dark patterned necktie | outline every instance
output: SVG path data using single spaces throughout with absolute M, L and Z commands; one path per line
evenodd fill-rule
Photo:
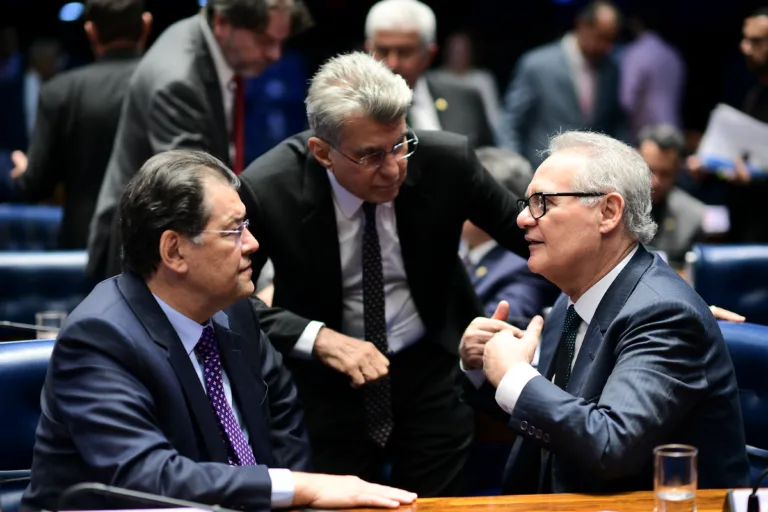
M 221 359 L 219 350 L 215 340 L 213 327 L 209 324 L 204 329 L 200 339 L 195 348 L 195 352 L 203 361 L 203 374 L 206 391 L 213 409 L 218 419 L 223 441 L 227 449 L 229 464 L 233 466 L 243 466 L 256 464 L 252 450 L 243 433 L 226 398 L 223 384 Z
M 374 344 L 377 349 L 385 355 L 388 355 L 385 309 L 385 300 L 381 252 L 376 225 L 376 205 L 365 202 L 362 207 L 365 217 L 365 224 L 363 234 L 363 288 L 364 332 L 365 340 Z M 380 448 L 385 446 L 393 428 L 390 380 L 388 375 L 363 387 L 365 424 L 367 434 Z
M 571 364 L 573 360 L 575 349 L 575 342 L 581 320 L 572 304 L 567 311 L 557 352 L 556 370 L 554 383 L 562 389 L 566 389 L 571 373 Z

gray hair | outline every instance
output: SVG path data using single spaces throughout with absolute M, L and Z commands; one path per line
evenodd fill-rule
M 524 198 L 533 175 L 532 167 L 528 161 L 518 154 L 507 149 L 494 147 L 481 147 L 476 150 L 476 155 L 483 166 L 492 176 L 498 182 L 518 198 Z
M 436 21 L 435 14 L 429 6 L 417 0 L 381 0 L 370 9 L 367 16 L 365 26 L 365 34 L 367 39 L 371 39 L 378 30 L 389 30 L 401 32 L 414 31 L 418 33 L 424 46 L 435 42 L 436 34 Z
M 682 154 L 685 149 L 685 139 L 683 134 L 679 129 L 672 125 L 666 124 L 661 124 L 657 125 L 650 125 L 641 129 L 638 135 L 638 144 L 648 141 L 653 142 L 662 150 L 667 150 L 671 149 L 675 150 L 678 154 Z
M 635 149 L 617 140 L 603 134 L 590 132 L 568 131 L 550 138 L 548 153 L 552 154 L 565 150 L 574 150 L 586 153 L 589 159 L 587 165 L 578 171 L 574 179 L 574 191 L 589 192 L 594 191 L 619 193 L 624 199 L 623 223 L 627 234 L 642 244 L 650 243 L 656 233 L 657 227 L 651 216 L 651 173 L 649 167 Z M 600 198 L 581 198 L 584 204 L 595 204 Z
M 412 102 L 412 92 L 404 79 L 387 68 L 385 64 L 362 51 L 336 56 L 323 64 L 311 81 L 306 101 L 308 121 L 315 135 L 337 145 L 341 127 L 351 116 L 360 115 L 384 124 L 395 122 L 406 114 Z

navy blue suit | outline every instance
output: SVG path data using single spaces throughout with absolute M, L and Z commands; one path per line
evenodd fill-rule
M 248 431 L 257 466 L 230 467 L 217 419 L 195 370 L 176 332 L 142 280 L 135 275 L 127 273 L 99 284 L 68 318 L 55 346 L 42 395 L 42 414 L 36 433 L 31 483 L 22 500 L 22 509 L 55 509 L 57 497 L 65 488 L 80 482 L 91 481 L 188 500 L 234 508 L 269 509 L 272 486 L 267 467 L 309 470 L 310 452 L 296 390 L 279 354 L 263 335 L 249 302 L 244 300 L 213 316 L 216 339 L 220 348 L 223 367 L 230 380 L 233 396 Z M 138 506 L 92 495 L 84 495 L 65 506 L 84 508 Z
M 544 479 L 541 469 L 551 456 L 553 492 L 599 493 L 653 489 L 653 447 L 668 443 L 692 444 L 699 449 L 698 484 L 700 488 L 745 487 L 749 482 L 749 471 L 737 385 L 732 362 L 715 318 L 697 293 L 660 259 L 640 247 L 604 295 L 587 330 L 565 391 L 551 383 L 555 368 L 556 353 L 568 303 L 564 295 L 557 301 L 547 320 L 541 337 L 540 374 L 525 385 L 510 418 L 509 426 L 519 434 L 509 459 L 503 493 L 536 493 Z
M 500 300 L 507 300 L 510 306 L 508 320 L 515 324 L 522 324 L 523 329 L 532 317 L 542 313 L 542 309 L 553 304 L 560 292 L 557 287 L 540 276 L 532 273 L 527 267 L 527 260 L 498 245 L 484 255 L 481 259 L 470 271 L 470 278 L 477 294 L 483 304 L 485 316 L 492 317 Z

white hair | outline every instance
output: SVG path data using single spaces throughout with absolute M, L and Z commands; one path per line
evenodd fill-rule
M 367 39 L 372 39 L 376 31 L 389 30 L 403 32 L 415 31 L 419 34 L 423 44 L 426 45 L 434 43 L 436 38 L 436 18 L 431 8 L 418 0 L 381 0 L 370 9 L 367 16 L 365 26 L 365 34 Z
M 311 81 L 306 101 L 308 121 L 316 136 L 337 144 L 341 126 L 352 116 L 360 116 L 386 124 L 394 122 L 405 115 L 412 102 L 412 92 L 404 79 L 390 70 L 385 65 L 366 53 L 354 52 L 332 58 L 322 65 Z
M 554 136 L 550 139 L 548 150 L 549 154 L 565 150 L 573 150 L 585 153 L 589 159 L 587 165 L 578 171 L 574 178 L 574 191 L 585 192 L 599 191 L 608 193 L 618 192 L 624 199 L 623 223 L 626 233 L 632 238 L 643 244 L 649 243 L 653 238 L 658 228 L 651 216 L 651 171 L 641 155 L 633 148 L 617 140 L 603 134 L 591 132 L 570 131 Z M 581 198 L 584 204 L 595 204 L 600 198 Z

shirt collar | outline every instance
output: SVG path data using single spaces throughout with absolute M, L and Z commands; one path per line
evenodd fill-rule
M 626 266 L 637 251 L 639 245 L 635 245 L 632 251 L 608 273 L 584 293 L 575 304 L 569 299 L 569 307 L 572 303 L 576 311 L 581 319 L 589 325 L 597 309 L 605 294 L 620 273 Z
M 334 175 L 330 170 L 326 169 L 329 180 L 331 184 L 334 197 L 334 200 L 348 220 L 351 220 L 354 215 L 358 212 L 364 201 L 353 194 L 343 187 L 337 180 Z M 391 208 L 393 202 L 388 202 L 377 205 Z
M 474 247 L 474 248 L 468 250 L 467 255 L 468 259 L 474 266 L 478 265 L 483 258 L 499 244 L 495 240 L 491 239 Z
M 568 32 L 563 38 L 562 41 L 563 49 L 574 67 L 581 70 L 591 68 L 590 64 L 586 60 L 579 47 L 575 36 L 572 32 Z
M 210 27 L 207 22 L 205 16 L 200 15 L 200 19 L 201 27 L 203 35 L 212 57 L 218 78 L 222 88 L 228 88 L 235 75 L 234 71 L 230 68 L 225 59 L 218 44 L 215 39 Z
M 178 312 L 153 293 L 153 296 L 167 317 L 169 321 L 179 337 L 188 355 L 192 353 L 202 335 L 204 327 L 212 324 L 210 318 L 204 326 Z

